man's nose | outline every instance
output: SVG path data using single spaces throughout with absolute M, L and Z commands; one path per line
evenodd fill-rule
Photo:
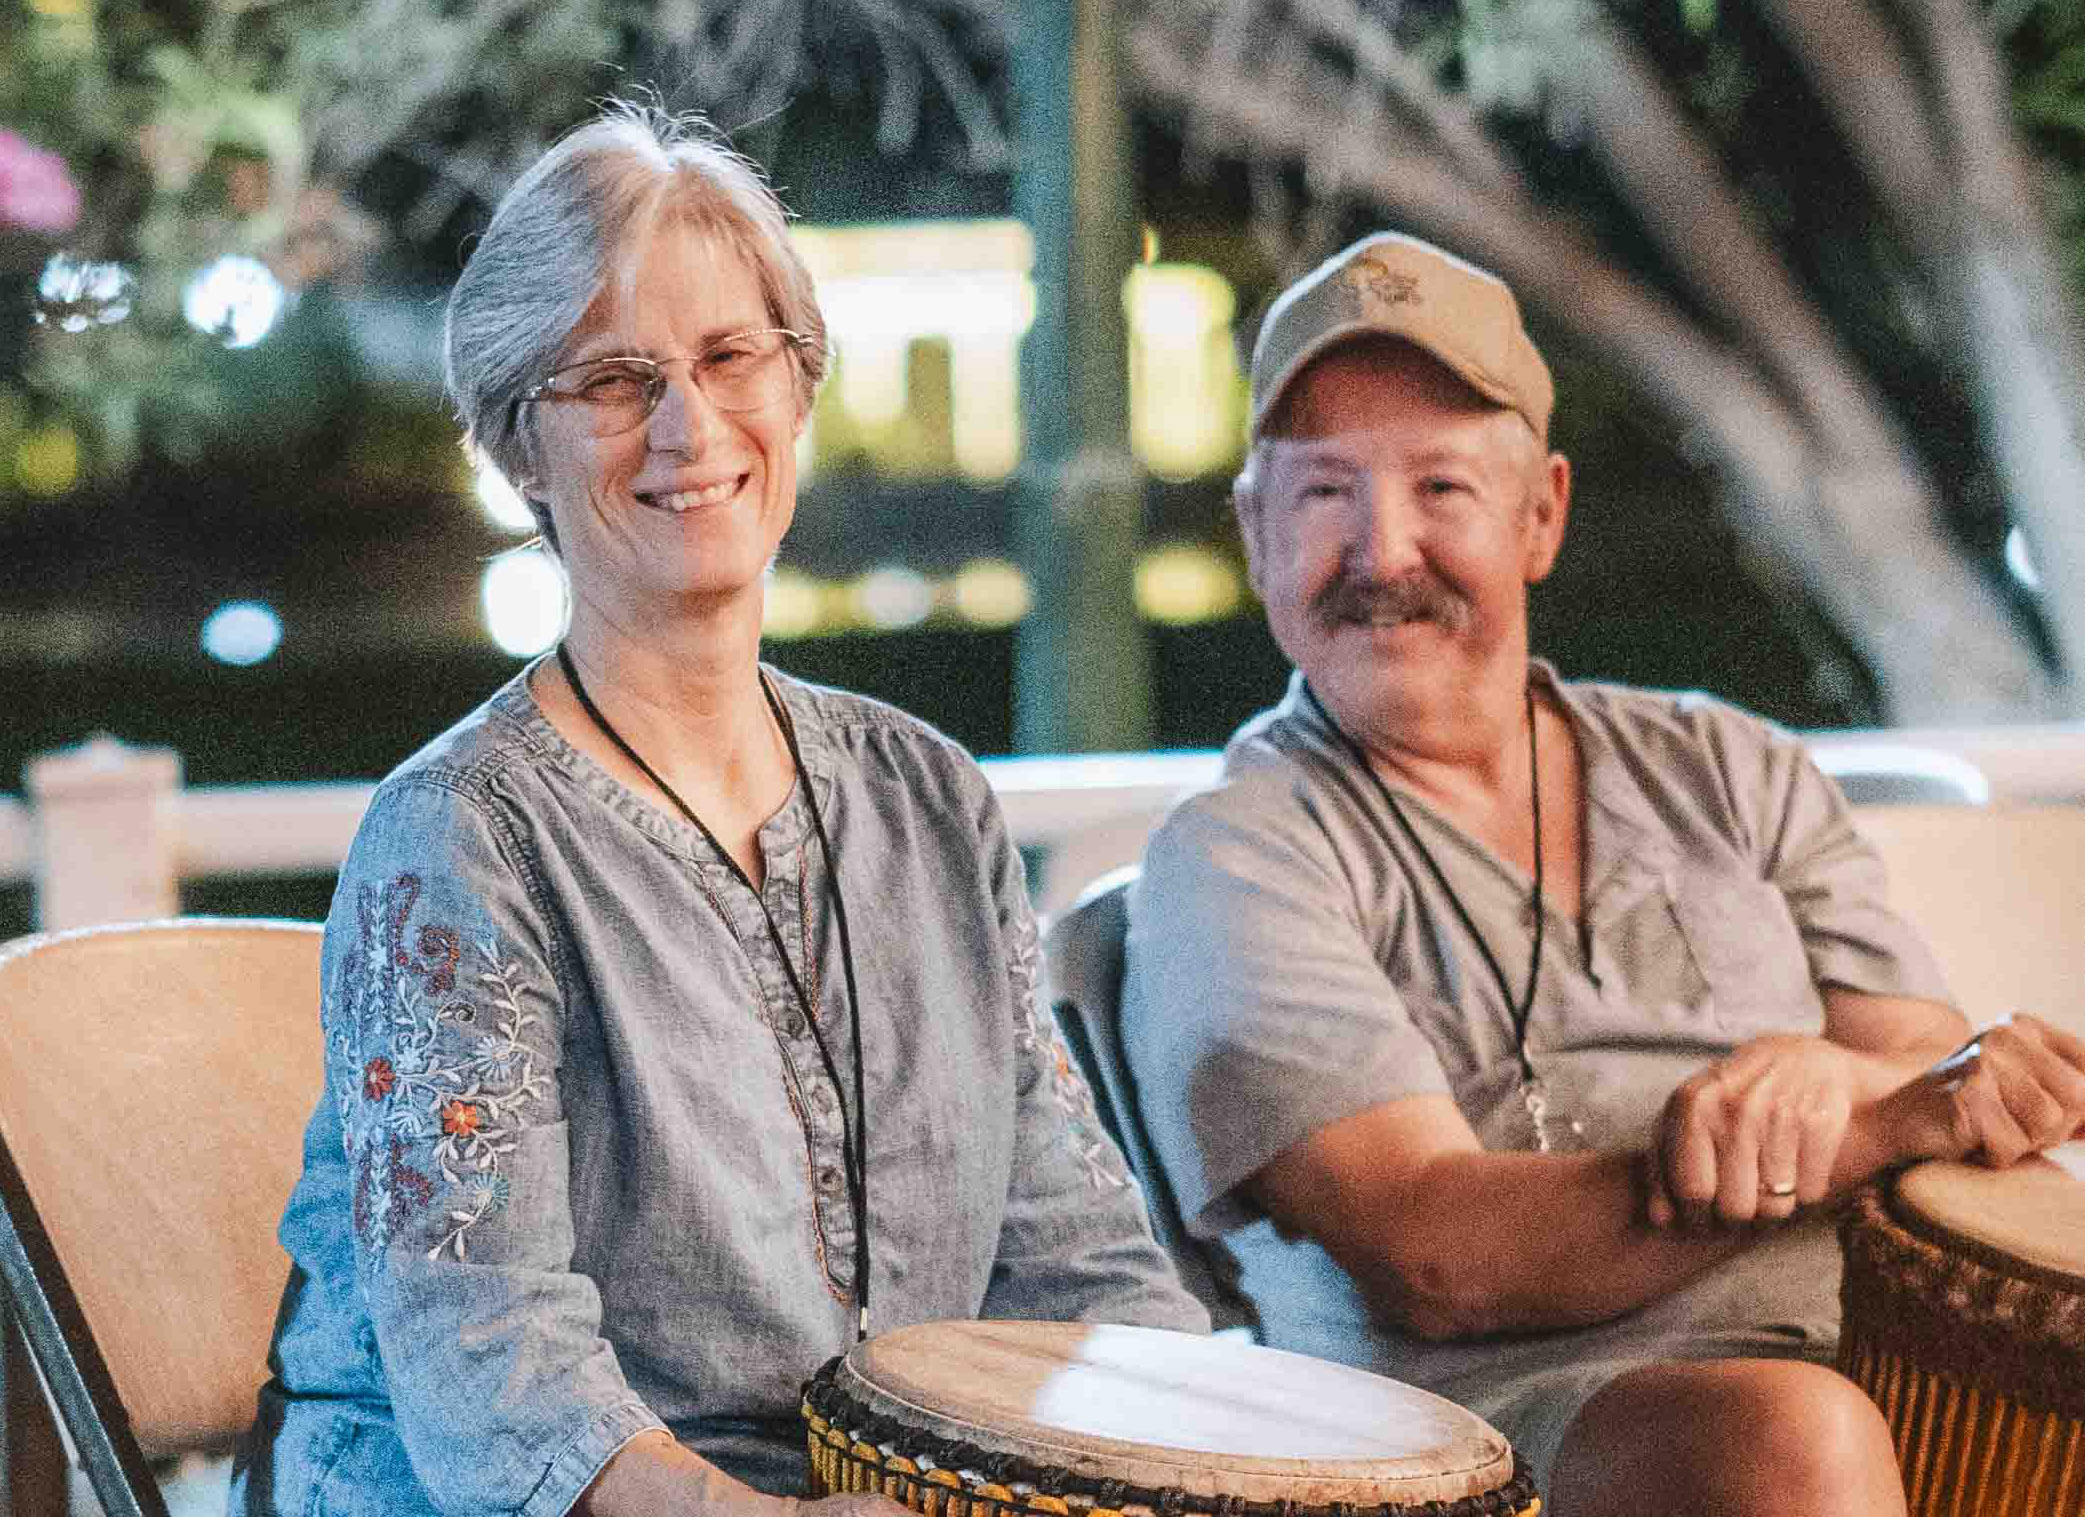
M 1413 503 L 1387 482 L 1373 481 L 1368 488 L 1358 493 L 1353 531 L 1355 555 L 1377 579 L 1391 579 L 1420 562 L 1421 518 Z

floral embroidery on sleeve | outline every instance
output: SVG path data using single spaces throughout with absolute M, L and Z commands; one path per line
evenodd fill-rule
M 328 1000 L 326 1033 L 332 1086 L 354 1172 L 353 1223 L 362 1244 L 378 1258 L 418 1214 L 437 1204 L 447 1209 L 427 1257 L 467 1258 L 470 1229 L 506 1206 L 509 1185 L 502 1163 L 550 1087 L 541 1052 L 529 1039 L 542 1020 L 521 1005 L 520 969 L 490 935 L 468 943 L 454 927 L 412 923 L 422 881 L 406 872 L 381 886 L 363 886 L 356 900 L 358 939 L 345 956 Z
M 1092 1089 L 1074 1062 L 1052 1015 L 1043 1007 L 1041 956 L 1038 932 L 1032 915 L 1023 911 L 1012 927 L 1012 948 L 1009 957 L 1009 979 L 1022 1018 L 1015 1037 L 1017 1051 L 1024 1057 L 1041 1060 L 1045 1065 L 1056 1107 L 1063 1118 L 1065 1136 L 1092 1190 L 1120 1189 L 1128 1183 L 1127 1173 L 1099 1117 Z

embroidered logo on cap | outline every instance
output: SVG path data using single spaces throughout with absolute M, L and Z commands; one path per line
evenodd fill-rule
M 1422 304 L 1417 276 L 1410 273 L 1393 271 L 1371 261 L 1357 261 L 1350 269 L 1350 276 L 1365 298 L 1385 307 L 1407 303 Z

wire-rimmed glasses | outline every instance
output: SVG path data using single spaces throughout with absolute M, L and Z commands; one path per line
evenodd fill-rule
M 753 411 L 789 396 L 795 384 L 794 366 L 784 360 L 788 351 L 810 340 L 802 334 L 782 327 L 739 332 L 721 338 L 684 360 L 621 355 L 591 359 L 556 369 L 518 398 L 516 406 L 546 401 L 571 403 L 593 436 L 608 436 L 635 429 L 649 418 L 668 385 L 663 365 L 686 360 L 695 383 L 714 408 L 729 412 Z

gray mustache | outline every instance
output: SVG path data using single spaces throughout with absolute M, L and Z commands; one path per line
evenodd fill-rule
M 1342 572 L 1318 592 L 1312 603 L 1315 614 L 1325 623 L 1388 625 L 1410 620 L 1426 620 L 1450 626 L 1458 624 L 1465 609 L 1462 600 L 1430 574 L 1413 574 L 1390 580 L 1361 578 Z

